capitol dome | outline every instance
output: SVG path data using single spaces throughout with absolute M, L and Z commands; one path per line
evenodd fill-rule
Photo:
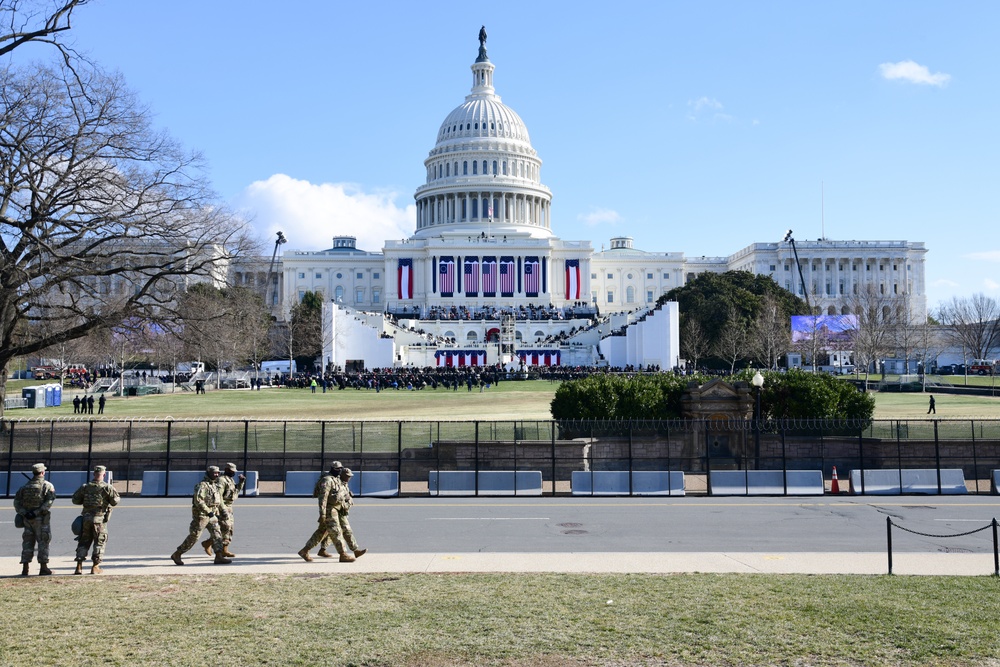
M 439 128 L 435 145 L 425 162 L 427 180 L 415 193 L 417 208 L 417 230 L 413 237 L 424 238 L 448 232 L 459 234 L 525 233 L 534 238 L 551 238 L 549 212 L 552 192 L 540 182 L 541 161 L 532 146 L 526 125 L 514 110 L 502 103 L 493 86 L 494 65 L 487 58 L 485 29 L 480 34 L 479 56 L 472 66 L 473 80 L 472 90 L 463 103 L 449 113 Z

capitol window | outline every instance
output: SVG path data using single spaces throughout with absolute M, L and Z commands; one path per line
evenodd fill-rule
M 463 175 L 468 175 L 468 162 L 464 160 L 463 165 Z
M 498 164 L 496 160 L 494 160 L 493 163 L 493 175 L 497 175 L 498 173 Z
M 478 171 L 477 172 L 478 164 L 477 162 L 473 162 L 473 175 L 477 175 Z
M 315 275 L 315 279 L 320 280 L 318 279 L 322 279 L 322 273 L 318 272 L 313 275 Z
M 304 279 L 305 275 L 305 273 L 303 272 L 299 272 L 298 274 L 298 278 L 300 279 Z
M 647 273 L 647 279 L 649 280 L 653 279 L 653 274 L 651 273 Z
M 378 272 L 374 272 L 373 275 L 373 279 L 378 280 L 380 277 L 380 273 Z
M 363 275 L 361 272 L 357 272 L 356 275 L 356 279 L 359 280 L 363 279 Z

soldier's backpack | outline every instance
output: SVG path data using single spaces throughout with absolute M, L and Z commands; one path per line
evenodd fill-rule
M 30 483 L 22 487 L 20 501 L 23 507 L 27 510 L 34 510 L 41 507 L 44 501 L 44 496 L 45 482 L 41 484 Z

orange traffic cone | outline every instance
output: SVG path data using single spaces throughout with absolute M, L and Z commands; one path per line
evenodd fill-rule
M 831 494 L 839 494 L 840 492 L 838 476 L 836 466 L 833 466 L 832 471 Z

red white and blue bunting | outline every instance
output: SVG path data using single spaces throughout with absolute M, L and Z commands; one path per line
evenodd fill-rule
M 482 366 L 486 365 L 486 350 L 439 350 L 434 353 L 438 367 L 453 367 Z

